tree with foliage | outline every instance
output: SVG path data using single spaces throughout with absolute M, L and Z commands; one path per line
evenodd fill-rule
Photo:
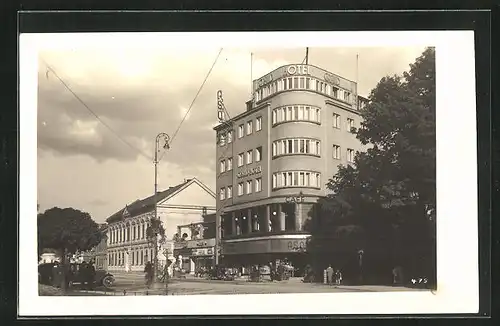
M 63 272 L 62 287 L 66 290 L 66 266 L 68 262 L 68 257 L 79 251 L 86 251 L 96 246 L 100 241 L 102 236 L 97 223 L 91 217 L 88 213 L 72 208 L 61 208 L 55 207 L 38 214 L 37 220 L 38 226 L 38 251 L 40 255 L 45 248 L 54 248 L 61 256 L 61 262 L 63 266 Z
M 152 257 L 155 274 L 153 275 L 159 275 L 158 272 L 159 267 L 158 264 L 158 254 L 166 242 L 165 230 L 163 226 L 163 222 L 159 219 L 153 218 L 149 224 L 146 230 L 146 238 L 150 247 L 153 247 L 154 253 L 154 257 Z
M 412 273 L 424 273 L 434 280 L 435 272 L 436 153 L 435 124 L 435 50 L 428 47 L 404 75 L 383 77 L 369 96 L 369 104 L 360 111 L 363 121 L 360 128 L 354 131 L 358 140 L 369 147 L 367 151 L 357 153 L 353 165 L 339 166 L 338 172 L 326 185 L 333 193 L 320 201 L 317 221 L 310 226 L 313 236 L 310 242 L 311 250 L 319 260 L 324 259 L 325 248 L 341 248 L 353 254 L 363 248 L 366 258 L 377 257 L 373 265 L 377 265 L 385 271 L 392 265 L 400 265 Z

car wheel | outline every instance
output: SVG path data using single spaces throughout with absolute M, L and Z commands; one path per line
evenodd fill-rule
M 102 285 L 106 288 L 110 288 L 113 284 L 113 280 L 111 276 L 105 276 L 102 280 Z

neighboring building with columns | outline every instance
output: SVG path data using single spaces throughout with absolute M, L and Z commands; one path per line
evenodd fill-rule
M 216 181 L 218 221 L 220 225 L 222 244 L 222 263 L 242 267 L 255 264 L 265 264 L 276 259 L 288 258 L 296 267 L 302 268 L 306 264 L 305 257 L 308 221 L 315 215 L 315 205 L 320 197 L 327 195 L 326 183 L 336 172 L 339 164 L 345 165 L 353 161 L 356 152 L 365 149 L 350 129 L 360 127 L 361 118 L 358 110 L 367 103 L 367 99 L 357 95 L 357 84 L 318 67 L 298 64 L 280 67 L 253 82 L 253 99 L 246 103 L 246 111 L 215 127 L 217 139 L 216 160 L 217 177 Z
M 100 269 L 107 270 L 108 268 L 108 258 L 107 251 L 108 235 L 107 230 L 108 232 L 108 228 L 107 224 L 103 223 L 99 225 L 99 226 L 101 233 L 101 240 L 98 245 L 94 248 L 94 258 L 95 267 L 96 269 Z
M 146 239 L 146 229 L 154 215 L 155 199 L 153 195 L 141 200 L 136 200 L 111 216 L 106 220 L 108 224 L 108 271 L 131 271 L 142 272 L 145 264 L 153 259 L 153 249 Z M 205 211 L 215 213 L 215 193 L 196 178 L 185 180 L 180 184 L 159 192 L 156 199 L 158 216 L 163 223 L 167 239 L 171 239 L 177 230 L 177 225 L 199 222 L 202 218 L 201 213 Z M 159 250 L 158 257 L 160 265 L 167 261 L 162 250 Z

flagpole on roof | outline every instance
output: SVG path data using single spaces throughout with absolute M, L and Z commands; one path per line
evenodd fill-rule
M 250 65 L 250 98 L 252 98 L 253 84 L 253 52 L 251 52 Z

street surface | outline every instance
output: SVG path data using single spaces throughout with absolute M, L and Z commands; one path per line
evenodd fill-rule
M 368 292 L 391 291 L 415 291 L 415 289 L 410 289 L 402 287 L 378 286 L 333 286 L 311 283 L 304 283 L 300 281 L 300 277 L 280 282 L 249 282 L 245 279 L 230 281 L 209 280 L 191 277 L 186 279 L 172 280 L 168 285 L 168 295 L 195 295 L 210 294 L 214 295 L 223 294 L 265 294 L 288 293 L 321 293 L 344 292 Z M 108 294 L 115 295 L 165 295 L 165 284 L 157 284 L 153 289 L 147 289 L 145 285 L 144 276 L 137 274 L 115 274 L 115 283 L 111 290 Z M 102 289 L 95 289 L 103 294 Z

